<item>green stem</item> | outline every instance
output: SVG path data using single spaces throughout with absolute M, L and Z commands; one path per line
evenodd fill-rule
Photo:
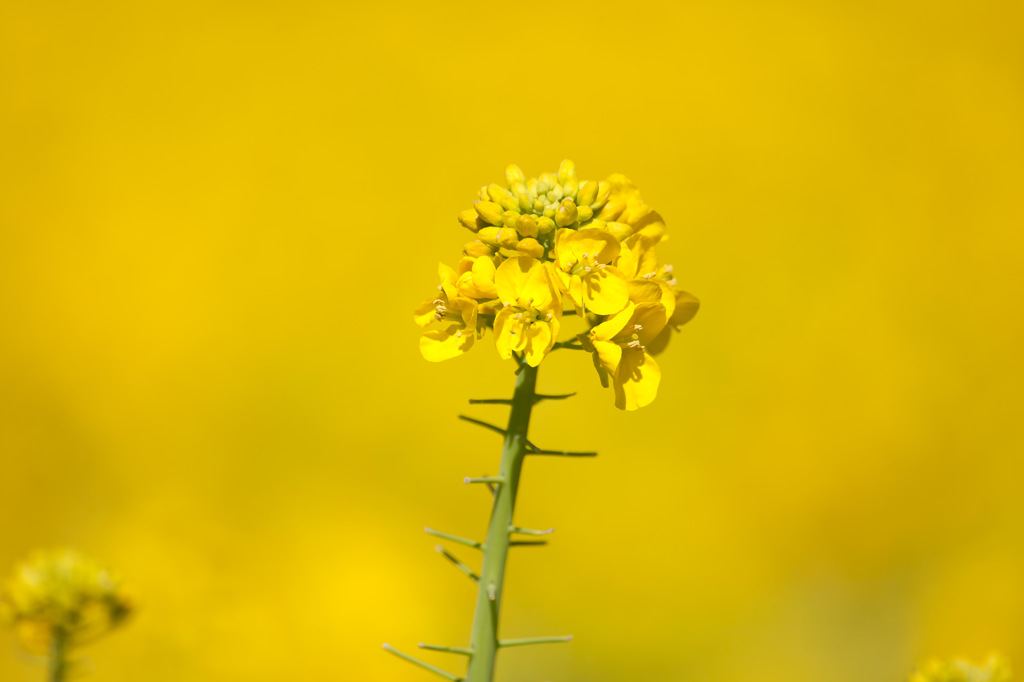
M 498 624 L 506 562 L 509 547 L 515 501 L 521 471 L 527 448 L 527 435 L 532 407 L 537 401 L 535 390 L 538 369 L 523 363 L 518 375 L 502 452 L 499 475 L 503 482 L 496 488 L 485 544 L 470 644 L 473 653 L 465 682 L 492 682 L 496 653 L 499 646 Z
M 68 636 L 64 629 L 58 627 L 54 629 L 51 639 L 49 657 L 49 673 L 48 678 L 49 682 L 64 682 L 67 670 L 67 650 Z

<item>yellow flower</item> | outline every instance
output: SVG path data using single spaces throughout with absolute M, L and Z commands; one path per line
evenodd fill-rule
M 627 279 L 621 272 L 610 264 L 619 254 L 621 247 L 618 241 L 608 233 L 596 228 L 584 228 L 579 230 L 561 229 L 556 233 L 555 248 L 555 273 L 559 279 L 562 290 L 567 292 L 578 309 L 604 315 L 615 314 L 624 308 L 629 299 Z
M 478 332 L 477 328 L 478 318 L 477 313 L 478 303 L 471 298 L 460 295 L 458 287 L 458 279 L 454 270 L 443 264 L 439 264 L 439 274 L 442 282 L 438 289 L 438 295 L 434 299 L 426 301 L 417 308 L 414 314 L 414 320 L 421 326 L 434 326 L 420 337 L 420 352 L 427 361 L 438 362 L 466 353 L 473 345 Z
M 5 620 L 13 625 L 22 645 L 32 653 L 43 654 L 47 652 L 51 640 L 58 631 L 72 646 L 90 641 L 114 628 L 126 619 L 132 608 L 119 579 L 102 565 L 71 550 L 36 552 L 17 568 L 0 597 L 0 608 Z
M 439 361 L 467 352 L 488 327 L 494 329 L 497 354 L 506 359 L 515 356 L 536 367 L 557 344 L 562 314 L 577 314 L 593 329 L 581 336 L 585 346 L 593 351 L 603 383 L 615 385 L 617 406 L 632 410 L 650 403 L 656 393 L 661 373 L 651 356 L 665 348 L 671 333 L 694 316 L 700 306 L 695 297 L 678 290 L 671 266 L 658 263 L 655 246 L 665 238 L 664 220 L 644 201 L 635 185 L 621 173 L 601 181 L 579 179 L 573 161 L 564 160 L 557 171 L 528 179 L 516 165 L 506 167 L 504 186 L 494 183 L 481 187 L 474 205 L 458 214 L 459 223 L 473 233 L 455 270 L 441 266 L 439 294 L 416 309 L 415 322 L 429 329 L 421 336 L 420 349 L 427 360 Z
M 960 659 L 945 661 L 934 660 L 924 665 L 909 678 L 909 682 L 1011 682 L 1012 676 L 1009 661 L 997 654 L 992 654 L 983 665 L 975 665 Z
M 523 354 L 528 364 L 536 367 L 550 351 L 557 339 L 562 311 L 560 297 L 551 280 L 546 268 L 535 258 L 524 256 L 506 260 L 498 267 L 495 279 L 501 306 L 495 317 L 494 326 L 496 347 L 500 356 L 505 359 L 511 358 L 513 352 Z
M 632 411 L 648 405 L 655 399 L 660 382 L 660 370 L 646 346 L 661 333 L 668 321 L 667 311 L 661 303 L 651 302 L 637 304 L 630 302 L 624 310 L 592 328 L 588 334 L 580 335 L 583 346 L 594 354 L 594 362 L 603 386 L 608 387 L 609 379 L 615 390 L 615 403 L 618 408 Z
M 471 257 L 462 258 L 459 264 L 458 279 L 456 285 L 460 294 L 468 298 L 490 300 L 498 297 L 494 281 L 496 269 L 493 258 L 489 256 Z

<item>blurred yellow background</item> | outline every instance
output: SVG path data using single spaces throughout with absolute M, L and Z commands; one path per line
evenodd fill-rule
M 433 551 L 423 525 L 481 537 L 488 497 L 460 478 L 495 472 L 500 440 L 454 419 L 459 412 L 502 422 L 504 407 L 467 407 L 466 398 L 508 396 L 513 377 L 486 342 L 468 356 L 437 366 L 420 359 L 411 310 L 433 291 L 437 261 L 455 262 L 467 236 L 454 217 L 512 162 L 533 176 L 573 157 L 584 178 L 626 173 L 665 217 L 672 239 L 661 252 L 704 307 L 664 356 L 660 399 L 637 414 L 617 412 L 585 355 L 561 351 L 543 364 L 540 390 L 581 396 L 539 408 L 531 431 L 542 445 L 601 450 L 599 459 L 530 461 L 517 513 L 523 525 L 558 528 L 548 549 L 518 549 L 511 562 L 503 631 L 508 636 L 576 634 L 573 644 L 508 650 L 499 658 L 500 681 L 898 681 L 924 656 L 1005 652 L 1024 667 L 1024 399 L 1024 277 L 1024 7 L 1018 2 L 365 3 L 291 2 L 76 3 L 5 0 L 0 18 L 0 572 L 37 546 L 73 545 L 118 567 L 139 594 L 140 613 L 127 628 L 88 650 L 95 680 L 180 681 L 320 679 L 416 682 L 432 676 L 380 652 L 384 640 L 409 651 L 420 641 L 465 645 L 475 591 Z M 40 680 L 5 633 L 0 640 L 0 680 Z M 422 657 L 460 672 L 462 661 L 429 652 Z

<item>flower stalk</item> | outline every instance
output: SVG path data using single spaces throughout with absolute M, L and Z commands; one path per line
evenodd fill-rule
M 68 635 L 63 628 L 55 628 L 51 637 L 49 654 L 48 659 L 48 676 L 49 682 L 64 682 L 66 676 L 67 666 L 67 653 Z
M 483 559 L 471 634 L 470 647 L 473 653 L 468 669 L 467 682 L 488 682 L 492 679 L 497 651 L 499 647 L 498 626 L 507 556 L 514 528 L 513 517 L 519 481 L 527 450 L 529 422 L 536 395 L 537 368 L 522 363 L 518 374 L 502 451 L 499 474 L 503 481 L 495 490 L 491 515 L 483 552 Z

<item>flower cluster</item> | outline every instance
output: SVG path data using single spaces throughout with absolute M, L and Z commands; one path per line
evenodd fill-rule
M 37 552 L 16 568 L 13 576 L 0 594 L 0 615 L 14 627 L 21 643 L 32 653 L 45 654 L 54 636 L 61 636 L 72 646 L 85 643 L 109 631 L 124 621 L 131 611 L 131 606 L 118 579 L 103 566 L 71 550 Z
M 426 328 L 419 345 L 425 359 L 438 362 L 465 353 L 491 328 L 498 354 L 536 366 L 555 348 L 576 348 L 591 352 L 603 386 L 614 385 L 617 407 L 633 411 L 655 399 L 661 373 L 652 356 L 666 345 L 669 333 L 695 316 L 699 303 L 693 296 L 676 288 L 677 281 L 670 265 L 658 265 L 654 247 L 664 238 L 665 228 L 661 216 L 643 202 L 636 187 L 623 175 L 613 175 L 603 182 L 578 180 L 574 163 L 566 159 L 557 172 L 528 180 L 517 166 L 509 166 L 505 173 L 506 187 L 494 184 L 483 187 L 473 207 L 459 214 L 459 223 L 473 233 L 456 268 L 440 265 L 437 294 L 416 309 L 415 321 Z M 574 340 L 558 341 L 562 320 L 566 314 L 580 316 L 588 328 Z
M 1011 669 L 1007 660 L 998 654 L 992 654 L 983 665 L 975 665 L 960 659 L 946 661 L 934 660 L 924 665 L 909 678 L 909 682 L 1011 682 L 1012 678 Z

